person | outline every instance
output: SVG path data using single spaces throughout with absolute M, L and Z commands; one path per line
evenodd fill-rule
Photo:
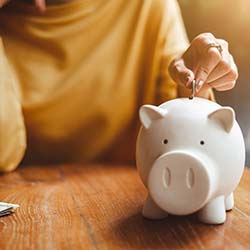
M 139 125 L 138 118 L 138 108 L 145 103 L 157 104 L 174 98 L 189 96 L 192 81 L 196 79 L 196 96 L 213 99 L 213 88 L 220 91 L 228 90 L 234 87 L 238 74 L 233 58 L 229 52 L 227 41 L 215 38 L 211 33 L 201 33 L 189 44 L 185 31 L 179 7 L 176 0 L 135 0 L 131 1 L 121 0 L 47 0 L 35 0 L 35 6 L 28 0 L 1 0 L 0 20 L 0 164 L 1 171 L 13 171 L 21 162 L 25 164 L 32 163 L 48 164 L 64 162 L 109 161 L 131 162 L 134 158 L 135 140 Z

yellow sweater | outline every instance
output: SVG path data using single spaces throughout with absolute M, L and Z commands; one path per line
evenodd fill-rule
M 46 12 L 40 15 L 31 4 L 13 1 L 0 10 L 0 34 L 1 38 L 0 49 L 0 170 L 9 171 L 17 167 L 26 152 L 26 162 L 39 161 L 43 163 L 56 162 L 81 162 L 95 158 L 114 160 L 133 159 L 138 110 L 139 106 L 144 103 L 157 103 L 177 97 L 177 87 L 168 74 L 167 68 L 171 58 L 186 49 L 188 44 L 179 9 L 175 0 L 76 0 L 69 3 L 48 6 Z

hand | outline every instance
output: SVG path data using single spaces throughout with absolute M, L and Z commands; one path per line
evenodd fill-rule
M 46 10 L 46 5 L 45 0 L 34 0 L 35 4 L 35 5 L 38 9 L 38 10 L 42 12 Z M 9 0 L 0 0 L 0 8 L 4 6 L 8 1 L 9 3 Z
M 197 36 L 191 43 L 190 47 L 185 51 L 183 55 L 173 60 L 169 67 L 169 71 L 171 76 L 176 82 L 180 84 L 184 84 L 186 87 L 191 88 L 191 84 L 194 79 L 196 80 L 196 93 L 207 91 L 209 88 L 213 88 L 219 91 L 223 91 L 231 89 L 235 86 L 236 81 L 238 77 L 238 72 L 237 67 L 232 56 L 229 52 L 228 47 L 228 43 L 221 39 L 216 39 L 212 34 L 208 33 L 204 33 Z M 222 50 L 221 52 L 218 48 L 209 46 L 211 44 L 216 44 L 221 46 Z

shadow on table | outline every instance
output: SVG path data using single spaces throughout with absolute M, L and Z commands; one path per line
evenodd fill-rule
M 143 218 L 140 211 L 137 213 L 133 214 L 121 221 L 113 228 L 113 232 L 115 235 L 117 244 L 127 245 L 129 249 L 195 249 L 203 249 L 204 245 L 205 244 L 209 243 L 210 247 L 217 247 L 225 243 L 224 234 L 225 227 L 223 225 L 215 226 L 202 224 L 197 220 L 196 215 L 186 216 L 170 216 L 163 220 L 150 220 Z

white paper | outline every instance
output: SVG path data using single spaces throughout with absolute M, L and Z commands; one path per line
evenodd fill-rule
M 19 205 L 18 204 L 14 204 L 2 202 L 0 202 L 0 216 L 3 216 L 8 215 L 12 213 L 18 208 L 19 208 Z

